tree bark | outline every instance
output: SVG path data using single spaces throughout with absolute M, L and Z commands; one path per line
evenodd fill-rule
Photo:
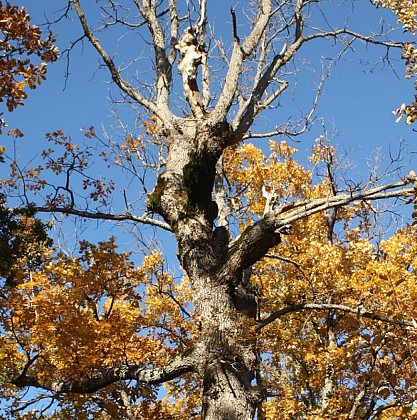
M 178 243 L 178 257 L 191 282 L 193 293 L 193 305 L 200 328 L 199 344 L 204 355 L 196 368 L 203 380 L 203 419 L 253 419 L 260 399 L 253 386 L 258 359 L 253 334 L 248 329 L 248 325 L 255 327 L 255 317 L 257 312 L 255 292 L 248 282 L 243 282 L 244 255 L 239 247 L 233 252 L 229 252 L 229 236 L 224 226 L 214 227 L 214 221 L 217 216 L 217 205 L 212 199 L 217 162 L 226 146 L 230 141 L 231 131 L 227 123 L 213 124 L 209 119 L 189 117 L 181 120 L 174 131 L 167 136 L 168 154 L 166 170 L 159 178 L 156 187 L 148 199 L 149 208 L 163 216 L 174 232 Z

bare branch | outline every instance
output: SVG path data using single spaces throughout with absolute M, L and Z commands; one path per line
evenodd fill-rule
M 153 102 L 143 96 L 124 80 L 121 75 L 112 59 L 95 36 L 91 28 L 88 23 L 80 4 L 80 0 L 72 0 L 83 29 L 86 36 L 97 51 L 110 71 L 113 80 L 121 90 L 134 100 L 146 108 L 150 112 L 158 116 L 159 119 L 164 122 L 165 126 L 170 127 L 172 124 L 172 116 L 166 109 L 162 108 Z
M 300 36 L 287 50 L 285 44 L 280 52 L 280 53 L 276 55 L 268 66 L 259 80 L 246 104 L 240 109 L 232 124 L 235 132 L 234 140 L 238 142 L 240 141 L 252 125 L 255 118 L 266 106 L 262 101 L 262 98 L 266 90 L 280 68 L 290 61 L 295 54 L 301 47 L 304 41 L 304 38 Z M 266 104 L 268 105 L 280 95 L 286 88 L 287 84 L 283 83 L 279 89 L 275 92 L 270 100 L 266 99 Z
M 168 61 L 172 67 L 177 55 L 176 45 L 178 36 L 178 30 L 179 20 L 177 10 L 175 6 L 175 0 L 171 0 L 169 1 L 169 5 L 171 24 L 171 47 L 170 52 L 168 56 Z
M 234 44 L 232 53 L 225 80 L 223 89 L 215 107 L 211 114 L 211 118 L 214 122 L 224 120 L 232 104 L 233 99 L 237 90 L 238 81 L 240 76 L 243 61 L 250 56 L 259 43 L 263 35 L 265 29 L 269 21 L 272 11 L 272 0 L 263 0 L 262 3 L 261 9 L 251 32 L 247 37 L 241 46 L 236 31 L 234 31 Z
M 155 53 L 156 67 L 156 102 L 160 115 L 155 113 L 168 129 L 171 125 L 173 116 L 169 108 L 169 94 L 172 81 L 172 66 L 176 57 L 176 46 L 178 34 L 178 17 L 175 3 L 171 0 L 169 4 L 171 24 L 171 40 L 169 57 L 167 58 L 165 43 L 165 37 L 164 32 L 158 22 L 158 15 L 156 10 L 157 6 L 156 2 L 144 2 L 141 4 L 139 0 L 134 0 L 135 4 L 147 23 L 152 37 L 152 42 Z M 170 124 L 167 125 L 167 118 Z
M 245 40 L 242 45 L 242 50 L 245 58 L 251 55 L 254 50 L 258 45 L 262 37 L 266 27 L 273 12 L 272 9 L 272 0 L 262 0 L 262 5 L 252 30 Z
M 197 33 L 201 33 L 206 24 L 207 14 L 207 0 L 199 0 L 200 8 L 199 15 L 200 13 L 199 19 L 195 26 L 195 29 Z
M 377 39 L 377 35 L 367 36 L 358 33 L 345 28 L 328 31 L 314 33 L 307 36 L 302 36 L 302 24 L 301 9 L 304 1 L 300 0 L 297 2 L 296 19 L 296 35 L 294 41 L 287 49 L 285 44 L 280 53 L 275 56 L 264 72 L 262 76 L 254 87 L 250 97 L 243 106 L 241 106 L 234 120 L 232 125 L 235 131 L 235 141 L 237 142 L 244 138 L 263 138 L 270 135 L 274 136 L 282 134 L 295 135 L 287 130 L 277 129 L 269 133 L 261 134 L 247 134 L 256 116 L 264 109 L 277 99 L 276 98 L 288 87 L 285 81 L 273 94 L 263 100 L 262 98 L 278 71 L 289 62 L 305 42 L 320 38 L 332 37 L 337 38 L 343 35 L 349 36 L 353 38 L 348 42 L 351 43 L 356 40 L 360 40 L 367 43 L 386 47 L 387 48 L 401 48 L 401 43 L 386 41 Z M 316 107 L 316 100 L 312 109 L 307 118 L 305 127 L 301 130 L 300 134 L 306 131 L 308 127 L 308 123 Z M 322 87 L 322 82 L 317 92 L 321 93 Z
M 301 265 L 297 262 L 289 258 L 278 255 L 276 255 L 266 254 L 265 257 L 267 258 L 274 259 L 287 263 L 291 264 L 297 268 L 301 273 L 305 280 L 307 280 L 309 283 L 309 280 L 304 270 Z
M 348 194 L 342 194 L 326 198 L 314 199 L 307 202 L 294 203 L 277 210 L 276 215 L 278 218 L 280 214 L 292 210 L 287 214 L 277 219 L 277 228 L 293 223 L 296 221 L 314 214 L 334 208 L 344 206 L 356 201 L 380 200 L 392 198 L 407 197 L 413 196 L 415 192 L 413 188 L 402 188 L 415 181 L 410 178 L 406 178 L 400 181 L 381 186 Z
M 404 321 L 379 315 L 371 312 L 369 312 L 360 307 L 354 308 L 339 304 L 316 304 L 312 303 L 310 304 L 298 304 L 289 306 L 277 311 L 258 323 L 257 329 L 258 331 L 279 318 L 289 313 L 305 311 L 306 310 L 335 310 L 353 314 L 359 317 L 370 319 L 409 328 L 416 328 L 416 324 L 412 322 Z
M 305 37 L 305 41 L 309 41 L 314 39 L 321 38 L 331 37 L 336 38 L 341 35 L 348 35 L 354 38 L 354 40 L 360 40 L 366 43 L 371 44 L 382 46 L 389 48 L 401 48 L 403 43 L 387 41 L 376 39 L 378 35 L 374 35 L 368 36 L 352 31 L 346 28 L 341 29 L 337 29 L 331 31 L 319 32 L 309 35 Z
M 201 62 L 202 72 L 201 79 L 202 87 L 203 105 L 206 110 L 208 108 L 211 100 L 210 81 L 210 70 L 208 60 L 208 56 L 206 42 L 207 33 L 206 32 L 206 23 L 205 20 L 202 26 L 200 38 L 201 39 L 200 43 L 203 49 Z
M 330 69 L 327 69 L 327 72 L 323 74 L 317 87 L 315 96 L 310 110 L 307 115 L 301 117 L 299 121 L 293 124 L 289 121 L 269 132 L 259 133 L 253 133 L 250 131 L 243 136 L 243 140 L 258 138 L 271 138 L 277 136 L 286 136 L 294 139 L 296 137 L 300 136 L 309 130 L 310 127 L 314 120 L 314 114 L 318 104 L 320 96 L 323 92 L 325 81 L 330 75 Z M 265 104 L 270 105 L 282 92 L 289 85 L 284 81 L 278 81 L 283 84 L 280 88 L 266 99 L 263 103 L 265 109 Z
M 156 220 L 149 217 L 146 213 L 142 216 L 135 216 L 131 214 L 127 213 L 121 214 L 115 214 L 99 212 L 93 212 L 85 210 L 79 210 L 74 208 L 68 207 L 53 207 L 47 206 L 45 207 L 33 206 L 32 209 L 37 212 L 48 213 L 59 213 L 67 215 L 72 215 L 82 217 L 88 219 L 95 219 L 111 221 L 130 221 L 150 225 L 161 228 L 168 231 L 172 231 L 169 225 L 162 221 Z

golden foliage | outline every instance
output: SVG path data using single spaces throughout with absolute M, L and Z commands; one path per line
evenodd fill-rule
M 81 257 L 70 258 L 63 255 L 45 256 L 46 261 L 39 270 L 22 272 L 22 279 L 16 287 L 4 287 L 0 299 L 3 310 L 0 319 L 4 333 L 0 342 L 0 353 L 7 363 L 2 365 L 0 375 L 6 383 L 24 367 L 30 357 L 36 356 L 28 371 L 43 384 L 68 379 L 84 379 L 92 377 L 103 368 L 116 366 L 126 361 L 137 361 L 146 366 L 162 364 L 175 351 L 182 351 L 190 342 L 193 329 L 184 319 L 181 305 L 187 306 L 188 288 L 173 281 L 172 276 L 164 271 L 162 257 L 156 251 L 145 257 L 140 268 L 135 268 L 127 253 L 118 253 L 114 238 L 95 245 L 85 242 L 80 243 Z M 88 398 L 81 396 L 66 402 L 72 409 L 80 403 L 77 419 L 82 412 L 81 407 L 89 402 Z M 148 395 L 142 395 L 144 404 L 156 404 L 156 396 L 151 387 L 145 388 L 140 392 L 144 393 L 149 389 Z M 10 384 L 4 387 L 2 397 L 16 390 Z M 104 394 L 115 392 L 109 387 Z
M 417 318 L 417 233 L 414 226 L 409 226 L 382 240 L 373 235 L 373 209 L 367 202 L 317 214 L 294 224 L 291 234 L 283 236 L 281 243 L 253 267 L 252 281 L 258 290 L 261 319 L 286 307 L 285 314 L 256 333 L 253 324 L 242 325 L 257 342 L 262 359 L 262 384 L 271 396 L 265 400 L 260 411 L 265 419 L 321 418 L 336 419 L 348 418 L 358 400 L 353 418 L 361 418 L 373 400 L 381 418 L 401 418 L 413 415 L 417 377 L 414 362 L 416 355 L 416 338 L 414 329 L 362 317 L 363 312 L 379 314 L 389 318 L 414 322 Z M 12 286 L 4 286 L 0 298 L 3 309 L 0 316 L 3 334 L 0 343 L 1 358 L 8 361 L 1 366 L 1 397 L 19 400 L 16 388 L 9 382 L 26 366 L 29 374 L 44 383 L 91 378 L 103 368 L 117 366 L 129 360 L 148 366 L 163 366 L 173 355 L 186 352 L 200 332 L 192 317 L 191 290 L 187 277 L 178 282 L 165 268 L 161 253 L 154 251 L 145 257 L 139 266 L 134 265 L 128 253 L 118 252 L 115 238 L 96 244 L 80 242 L 80 257 L 68 257 L 44 249 L 40 265 L 32 268 L 19 262 L 19 281 Z M 293 201 L 334 195 L 333 171 L 335 149 L 319 137 L 309 158 L 314 170 L 306 169 L 295 161 L 296 150 L 284 142 L 269 142 L 269 155 L 249 143 L 228 152 L 225 157 L 229 205 L 236 218 L 236 232 L 263 215 L 266 204 L 265 187 L 274 192 L 274 209 L 284 212 L 291 208 Z M 138 418 L 155 419 L 184 419 L 199 411 L 201 406 L 201 384 L 195 375 L 188 375 L 165 385 L 164 398 L 159 398 L 157 387 L 118 383 L 96 392 L 93 397 L 86 395 L 60 395 L 57 400 L 57 415 L 88 419 L 91 414 L 103 419 L 127 417 L 127 409 Z M 295 310 L 296 306 L 305 304 L 334 305 L 357 309 L 353 313 L 335 309 Z M 124 392 L 131 403 L 130 408 L 122 403 Z M 58 132 L 56 141 L 69 142 Z
M 291 311 L 263 329 L 258 338 L 263 356 L 263 379 L 268 392 L 277 396 L 264 401 L 263 410 L 266 419 L 318 418 L 341 419 L 348 417 L 359 394 L 365 392 L 353 418 L 361 418 L 369 407 L 368 402 L 373 400 L 385 418 L 404 418 L 413 412 L 416 393 L 417 372 L 414 365 L 417 347 L 415 331 L 398 326 L 365 319 L 360 316 L 361 311 L 385 315 L 394 319 L 417 320 L 416 294 L 417 290 L 417 233 L 414 226 L 409 226 L 387 239 L 378 241 L 372 235 L 371 225 L 372 208 L 364 202 L 347 208 L 321 213 L 296 223 L 290 235 L 283 236 L 283 241 L 269 256 L 255 265 L 252 280 L 259 290 L 262 318 L 280 310 L 307 303 L 344 305 L 358 310 L 357 314 L 333 310 L 309 311 Z M 266 158 L 261 151 L 252 145 L 246 145 L 233 152 L 229 152 L 227 174 L 231 188 L 239 198 L 240 220 L 244 224 L 262 214 L 266 199 L 262 198 L 262 184 L 274 189 L 277 198 L 276 207 L 284 209 L 294 198 L 305 199 L 332 195 L 331 179 L 325 175 L 320 182 L 314 184 L 315 176 L 294 161 L 292 155 L 296 152 L 285 143 L 270 143 L 270 155 Z M 322 166 L 326 175 L 335 150 L 318 138 L 310 160 L 318 167 Z M 327 376 L 331 384 L 331 393 L 325 405 L 323 395 Z

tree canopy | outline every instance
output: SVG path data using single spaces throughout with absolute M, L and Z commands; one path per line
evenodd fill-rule
M 315 116 L 331 67 L 325 66 L 314 87 L 310 108 L 297 115 L 281 119 L 286 97 L 297 90 L 297 79 L 307 66 L 298 57 L 308 49 L 334 48 L 328 62 L 335 63 L 362 42 L 371 51 L 377 50 L 389 66 L 401 56 L 406 77 L 416 80 L 416 53 L 412 37 L 417 27 L 414 1 L 373 1 L 372 14 L 389 8 L 398 19 L 396 28 L 385 21 L 377 27 L 355 28 L 356 2 L 261 0 L 232 4 L 226 26 L 215 27 L 213 2 L 135 0 L 61 1 L 59 17 L 46 16 L 46 26 L 57 32 L 57 39 L 31 24 L 27 10 L 0 1 L 0 96 L 10 113 L 25 102 L 28 90 L 45 79 L 46 63 L 57 60 L 60 24 L 72 21 L 74 36 L 62 56 L 70 69 L 80 42 L 92 47 L 113 86 L 119 90 L 113 105 L 129 105 L 135 114 L 133 128 L 123 121 L 124 113 L 114 112 L 115 129 L 86 127 L 80 136 L 49 127 L 36 157 L 24 164 L 15 145 L 28 140 L 18 128 L 10 129 L 8 141 L 0 147 L 0 313 L 0 412 L 9 418 L 186 419 L 394 419 L 413 418 L 417 413 L 417 270 L 417 175 L 392 151 L 388 168 L 370 168 L 365 180 L 348 168 L 347 160 L 331 141 L 324 116 Z M 398 121 L 413 124 L 417 118 L 416 103 L 406 98 L 394 111 Z M 63 239 L 69 232 L 69 221 L 83 222 L 75 226 L 76 250 L 69 249 Z M 115 226 L 105 239 L 96 240 L 92 225 L 96 222 L 97 236 L 108 235 L 104 223 Z M 311 148 L 307 159 L 298 149 L 305 144 Z M 122 243 L 127 231 L 131 238 L 128 245 Z M 308 137 L 321 126 L 315 140 Z

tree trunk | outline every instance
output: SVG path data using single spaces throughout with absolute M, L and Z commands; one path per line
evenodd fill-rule
M 201 324 L 201 337 L 205 345 L 205 353 L 206 357 L 202 364 L 200 372 L 203 378 L 203 419 L 253 419 L 258 402 L 258 394 L 253 390 L 252 382 L 255 378 L 254 374 L 258 359 L 256 353 L 254 336 L 248 327 L 250 322 L 243 308 L 237 309 L 233 297 L 233 291 L 226 285 L 216 285 L 216 281 L 201 279 L 198 285 L 194 283 L 195 297 L 194 301 Z
M 214 227 L 214 221 L 217 216 L 217 205 L 212 199 L 216 163 L 229 141 L 230 131 L 226 123 L 214 125 L 203 119 L 188 118 L 182 120 L 176 131 L 167 136 L 168 154 L 166 171 L 158 178 L 157 186 L 148 199 L 150 209 L 161 214 L 174 230 L 178 244 L 178 256 L 183 267 L 190 279 L 193 291 L 193 305 L 200 327 L 199 345 L 204 349 L 197 370 L 203 380 L 203 418 L 216 420 L 223 419 L 253 419 L 259 402 L 259 396 L 253 386 L 258 359 L 256 351 L 254 335 L 248 326 L 253 325 L 257 311 L 255 293 L 248 282 L 243 282 L 243 268 L 239 266 L 231 270 L 223 270 L 228 261 L 229 235 L 224 227 Z

